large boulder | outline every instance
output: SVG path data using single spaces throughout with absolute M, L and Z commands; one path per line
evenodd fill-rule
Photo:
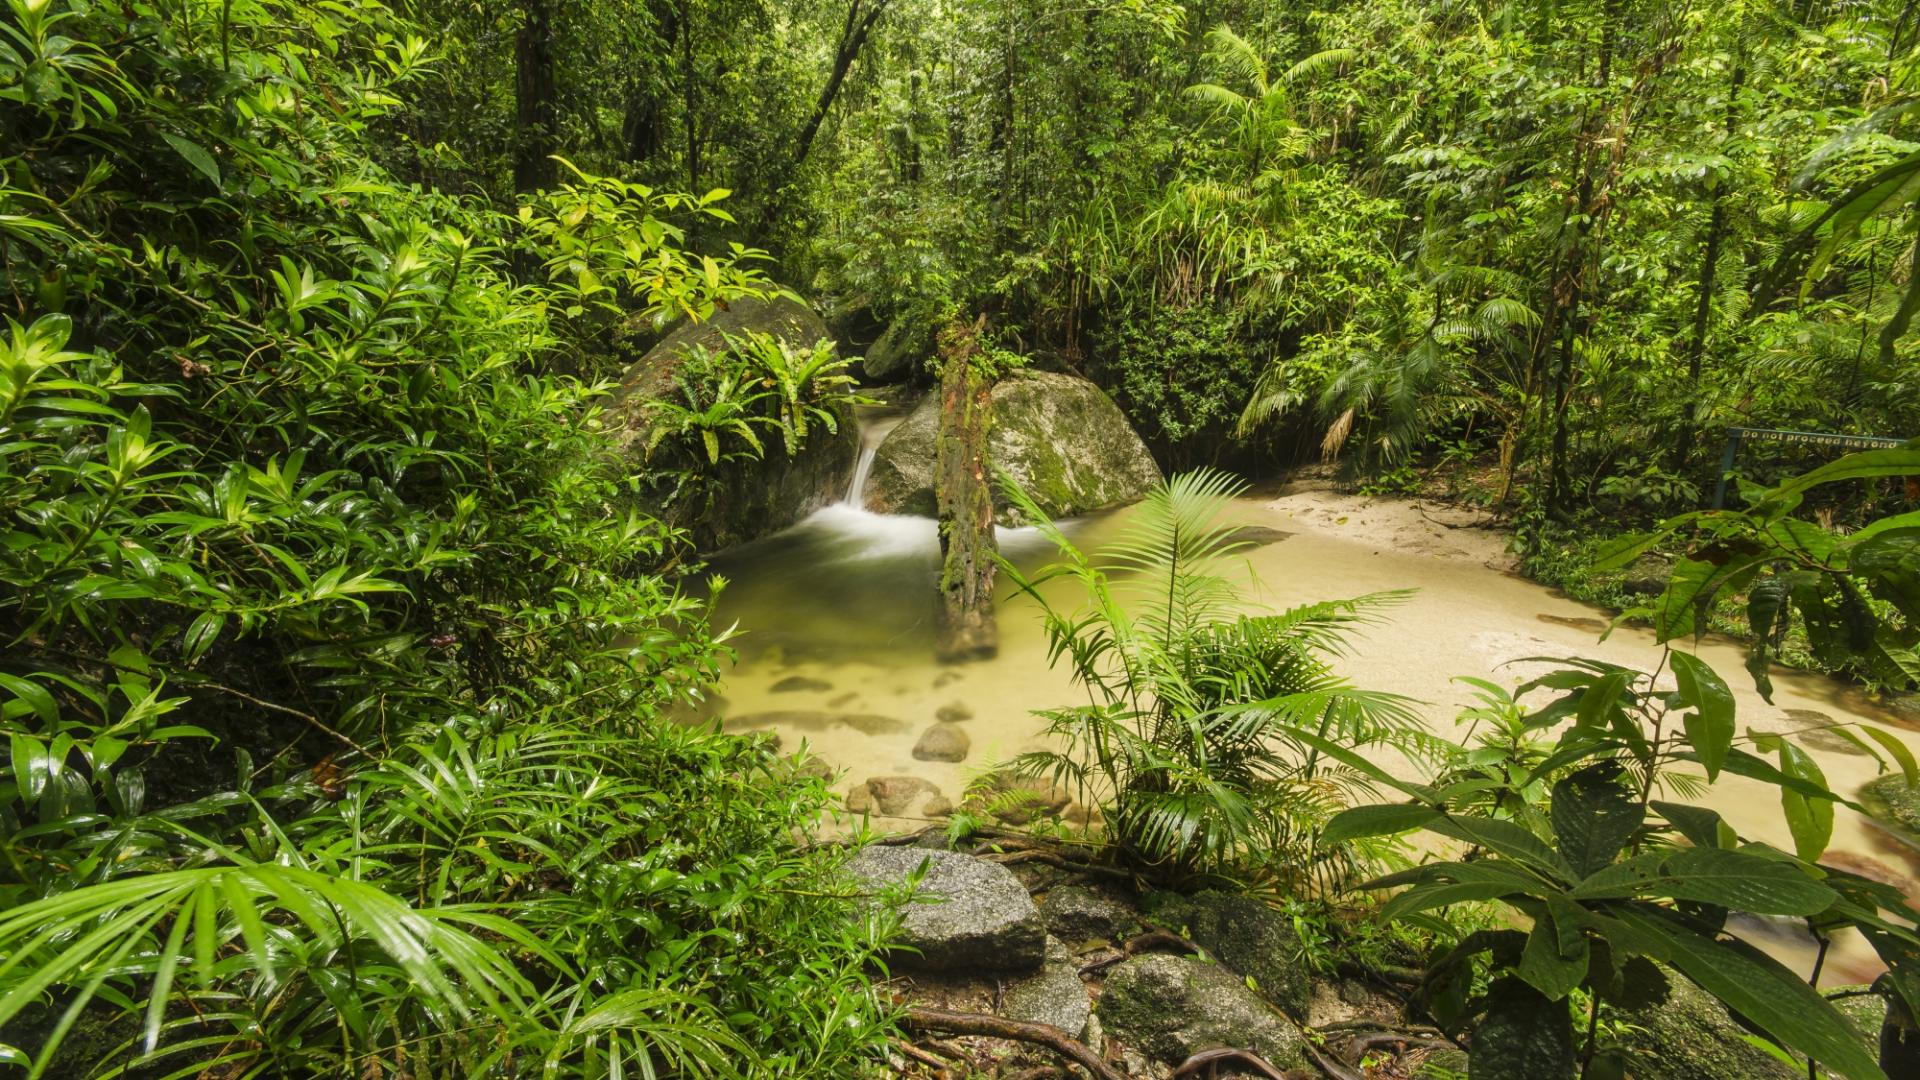
M 1091 382 L 1069 375 L 1019 371 L 1002 379 L 992 390 L 992 424 L 988 440 L 989 464 L 1010 474 L 1049 516 L 1064 517 L 1134 501 L 1157 484 L 1161 476 L 1150 454 L 1117 405 Z M 866 508 L 877 512 L 931 516 L 936 512 L 934 472 L 939 421 L 937 396 L 928 396 L 888 435 L 876 452 L 865 490 Z M 1006 526 L 1024 523 L 995 486 L 996 521 Z
M 1668 994 L 1662 1002 L 1623 1012 L 1629 1026 L 1626 1041 L 1630 1075 L 1636 1080 L 1726 1080 L 1735 1076 L 1747 1080 L 1793 1080 L 1806 1076 L 1805 1070 L 1787 1065 L 1748 1041 L 1745 1030 L 1717 999 L 1677 972 L 1667 969 Z
M 711 504 L 686 523 L 702 550 L 718 550 L 778 531 L 844 496 L 859 454 L 858 426 L 850 411 L 840 417 L 836 431 L 814 428 L 796 456 L 788 457 L 777 437 L 767 440 L 765 459 L 745 467 L 729 469 L 721 478 Z M 717 352 L 725 347 L 725 337 L 757 332 L 772 336 L 794 348 L 810 347 L 830 335 L 824 322 L 811 309 L 787 296 L 770 299 L 745 298 L 734 301 L 704 321 L 684 323 L 630 364 L 622 376 L 609 407 L 613 435 L 621 452 L 637 462 L 644 456 L 657 403 L 676 394 L 675 378 L 695 351 Z M 652 508 L 674 521 L 673 508 Z
M 1911 842 L 1920 843 L 1920 785 L 1909 785 L 1903 773 L 1896 771 L 1879 777 L 1862 787 L 1858 799 L 1870 817 L 1895 834 Z
M 924 862 L 927 870 L 904 914 L 901 934 L 895 943 L 903 948 L 889 959 L 895 968 L 933 972 L 1033 972 L 1043 966 L 1046 933 L 1038 911 L 1027 891 L 1005 866 L 958 853 L 889 846 L 871 846 L 861 851 L 849 864 L 850 873 L 871 891 L 903 885 Z
M 902 316 L 891 323 L 872 345 L 865 350 L 861 370 L 869 380 L 882 383 L 897 382 L 910 378 L 924 368 L 933 351 L 933 334 L 926 324 L 909 316 Z
M 1307 1068 L 1301 1031 L 1222 967 L 1186 958 L 1161 954 L 1137 956 L 1112 969 L 1095 1008 L 1105 1032 L 1148 1056 L 1167 1064 L 1179 1064 L 1198 1051 L 1222 1048 L 1252 1049 L 1281 1070 Z
M 1302 945 L 1287 915 L 1257 898 L 1241 893 L 1209 890 L 1186 897 L 1163 892 L 1146 897 L 1145 911 L 1153 920 L 1181 932 L 1210 953 L 1227 969 L 1251 979 L 1260 992 L 1294 1017 L 1305 1017 L 1310 990 L 1307 970 L 1301 961 Z

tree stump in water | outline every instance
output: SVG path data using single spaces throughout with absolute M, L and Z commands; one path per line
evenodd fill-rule
M 940 336 L 941 408 L 936 447 L 936 500 L 943 565 L 939 583 L 941 602 L 936 638 L 936 654 L 942 662 L 990 657 L 997 652 L 997 628 L 992 604 L 997 548 L 994 530 L 992 496 L 986 461 L 991 381 L 975 367 L 981 324 L 954 323 Z

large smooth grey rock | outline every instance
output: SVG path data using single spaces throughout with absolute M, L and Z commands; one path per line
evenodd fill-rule
M 1246 894 L 1209 890 L 1189 896 L 1161 893 L 1147 897 L 1146 911 L 1151 918 L 1184 934 L 1237 974 L 1253 978 L 1259 991 L 1292 1016 L 1305 1017 L 1310 988 L 1307 971 L 1301 962 L 1302 946 L 1286 914 Z
M 712 492 L 712 502 L 689 525 L 700 548 L 709 551 L 742 543 L 780 530 L 844 496 L 859 454 L 857 424 L 849 412 L 838 418 L 837 432 L 815 427 L 797 454 L 789 458 L 777 436 L 768 440 L 764 460 L 724 471 Z M 644 458 L 657 402 L 677 395 L 675 379 L 695 350 L 717 351 L 725 347 L 725 338 L 755 332 L 768 334 L 795 348 L 807 348 L 830 336 L 824 322 L 806 305 L 784 296 L 769 300 L 742 298 L 703 321 L 684 323 L 628 365 L 608 406 L 611 434 L 619 451 L 636 462 Z M 665 518 L 670 507 L 650 507 Z
M 1065 517 L 1137 500 L 1159 482 L 1160 474 L 1148 450 L 1116 404 L 1091 382 L 1069 375 L 1021 371 L 1003 378 L 991 392 L 992 423 L 988 439 L 988 463 L 1012 475 L 1048 516 Z M 935 512 L 934 471 L 939 402 L 930 394 L 898 425 L 878 447 L 865 490 L 866 508 L 878 512 L 932 516 Z M 994 492 L 996 519 L 1002 525 L 1023 524 L 996 484 Z
M 1022 884 L 1004 866 L 956 853 L 904 847 L 875 846 L 864 849 L 848 864 L 850 872 L 872 890 L 903 884 L 924 861 L 928 869 L 904 915 L 899 945 L 917 952 L 900 951 L 889 959 L 898 968 L 935 972 L 1031 972 L 1041 968 L 1045 954 L 1045 934 L 1038 911 Z
M 1046 940 L 1044 964 L 1040 972 L 1009 987 L 1005 994 L 1000 1013 L 1010 1019 L 1049 1024 L 1076 1038 L 1084 1035 L 1091 1013 L 1091 1001 L 1078 972 L 1078 960 L 1060 939 L 1049 936 Z
M 1151 954 L 1132 958 L 1111 971 L 1095 1010 L 1107 1033 L 1161 1062 L 1177 1065 L 1198 1051 L 1227 1047 L 1253 1049 L 1281 1070 L 1307 1068 L 1301 1032 L 1227 970 L 1217 965 L 1171 955 Z

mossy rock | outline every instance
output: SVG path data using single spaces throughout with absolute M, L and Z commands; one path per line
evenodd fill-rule
M 842 497 L 851 479 L 859 452 L 858 424 L 849 409 L 836 417 L 836 431 L 814 428 L 796 456 L 788 457 L 777 438 L 769 440 L 763 460 L 727 470 L 718 480 L 709 505 L 688 526 L 699 549 L 712 552 L 776 532 Z M 786 295 L 770 299 L 739 299 L 702 322 L 686 322 L 627 366 L 609 406 L 610 434 L 621 454 L 636 462 L 644 458 L 655 403 L 675 394 L 675 378 L 695 351 L 717 352 L 725 347 L 725 338 L 763 332 L 794 348 L 809 348 L 829 335 L 826 325 L 812 309 Z M 648 506 L 649 512 L 673 521 L 669 506 Z
M 1633 1080 L 1801 1080 L 1806 1074 L 1747 1041 L 1747 1032 L 1720 1001 L 1675 971 L 1666 968 L 1669 990 L 1664 1002 L 1624 1013 L 1621 1018 L 1634 1028 L 1625 1040 L 1629 1058 L 1629 1073 Z
M 1909 843 L 1920 846 L 1920 785 L 1909 785 L 1902 773 L 1893 772 L 1871 781 L 1860 790 L 1858 800 L 1873 819 Z
M 1176 1065 L 1199 1051 L 1226 1047 L 1251 1048 L 1281 1070 L 1306 1069 L 1305 1039 L 1298 1029 L 1220 965 L 1164 954 L 1147 954 L 1129 960 L 1113 969 L 1094 1008 L 1106 1032 L 1154 1059 Z
M 862 363 L 862 371 L 869 380 L 880 383 L 900 382 L 910 378 L 925 368 L 933 352 L 933 333 L 928 325 L 909 316 L 903 316 L 894 320 L 865 352 Z
M 1241 893 L 1211 890 L 1188 896 L 1169 893 L 1152 893 L 1143 900 L 1143 909 L 1152 920 L 1184 934 L 1233 972 L 1251 979 L 1258 991 L 1293 1017 L 1305 1017 L 1311 989 L 1307 969 L 1301 961 L 1302 946 L 1287 915 L 1263 901 Z
M 1118 406 L 1090 381 L 1062 374 L 1019 372 L 1002 379 L 991 391 L 992 424 L 988 438 L 988 463 L 1012 476 L 1050 517 L 1065 517 L 1135 501 L 1161 480 L 1157 464 Z M 934 479 L 939 411 L 937 394 L 923 399 L 878 448 L 866 488 L 866 507 L 876 512 L 933 516 L 936 511 Z M 1024 523 L 996 485 L 994 493 L 996 522 L 1005 526 Z

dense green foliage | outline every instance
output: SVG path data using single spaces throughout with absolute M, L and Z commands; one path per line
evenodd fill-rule
M 1415 490 L 1444 471 L 1455 495 L 1509 514 L 1536 571 L 1576 581 L 1671 556 L 1634 583 L 1662 643 L 1733 625 L 1749 634 L 1757 683 L 1782 654 L 1894 689 L 1920 683 L 1920 531 L 1911 447 L 1825 465 L 1796 448 L 1750 447 L 1730 511 L 1699 513 L 1728 424 L 1912 437 L 1919 413 L 1920 33 L 1905 3 L 1351 0 L 997 0 L 407 0 L 8 0 L 0 16 L 0 775 L 0 1065 L 48 1075 L 859 1075 L 882 1068 L 887 1008 L 868 985 L 888 919 L 856 910 L 809 829 L 836 801 L 775 746 L 673 722 L 708 698 L 728 647 L 683 581 L 694 530 L 766 461 L 840 434 L 871 380 L 926 382 L 940 330 L 978 327 L 981 378 L 1018 363 L 1085 374 L 1115 397 L 1168 469 L 1342 459 L 1369 493 Z M 1803 918 L 1815 936 L 1858 929 L 1891 969 L 1879 992 L 1920 1015 L 1920 944 L 1901 896 L 1821 862 L 1839 797 L 1791 739 L 1738 729 L 1721 677 L 1678 650 L 1653 674 L 1582 661 L 1517 691 L 1481 680 L 1471 746 L 1427 736 L 1406 701 L 1348 686 L 1331 661 L 1391 594 L 1260 615 L 1241 604 L 1226 478 L 1204 471 L 1169 480 L 1114 549 L 1084 553 L 1015 492 L 1063 560 L 1022 585 L 1067 578 L 1085 607 L 1044 609 L 1048 639 L 1089 700 L 1045 715 L 1058 746 L 1020 762 L 1091 803 L 1094 855 L 1157 882 L 1241 880 L 1337 938 L 1358 878 L 1387 868 L 1385 912 L 1443 944 L 1415 1006 L 1449 1029 L 1541 1027 L 1594 1078 L 1617 1073 L 1612 1011 L 1652 995 L 1671 964 L 1784 1046 L 1846 1077 L 1877 1075 L 1837 1018 L 1800 980 L 1723 932 L 1735 914 Z M 792 289 L 827 311 L 838 345 L 747 334 L 685 361 L 639 425 L 608 408 L 622 367 L 672 323 Z M 1795 852 L 1749 843 L 1686 802 L 1729 771 L 1777 789 Z M 1912 756 L 1883 731 L 1832 731 L 1912 778 Z M 1464 847 L 1412 868 L 1393 837 L 1418 827 Z M 1529 924 L 1476 929 L 1458 901 L 1501 902 Z M 1428 785 L 1395 778 L 1380 753 L 1432 768 Z M 1349 807 L 1383 788 L 1410 802 Z
M 1427 744 L 1406 698 L 1356 688 L 1332 672 L 1325 658 L 1344 648 L 1344 634 L 1404 597 L 1386 594 L 1307 606 L 1272 615 L 1247 614 L 1242 601 L 1246 573 L 1236 573 L 1235 554 L 1246 546 L 1222 515 L 1241 485 L 1223 474 L 1205 471 L 1175 476 L 1146 496 L 1124 534 L 1091 555 L 1080 551 L 1014 483 L 1008 493 L 1064 558 L 1030 577 L 1007 565 L 1021 589 L 1041 602 L 1052 655 L 1087 691 L 1089 703 L 1043 713 L 1061 748 L 1023 755 L 1018 767 L 1068 787 L 1100 805 L 1108 840 L 1153 876 L 1171 880 L 1212 871 L 1246 871 L 1304 894 L 1338 891 L 1356 866 L 1351 851 L 1318 842 L 1321 830 L 1359 778 L 1292 737 L 1297 727 L 1352 748 L 1418 750 Z M 1071 579 L 1084 593 L 1084 606 L 1065 610 L 1048 602 L 1039 589 L 1056 576 Z
M 826 885 L 831 858 L 806 852 L 793 827 L 823 810 L 826 794 L 763 746 L 660 725 L 664 709 L 699 696 L 725 650 L 669 576 L 677 537 L 633 509 L 626 478 L 607 450 L 592 360 L 616 318 L 697 313 L 764 286 L 736 250 L 713 259 L 684 251 L 680 221 L 724 218 L 715 204 L 579 174 L 511 210 L 407 185 L 373 164 L 371 136 L 420 85 L 427 48 L 415 30 L 375 4 L 70 5 L 14 0 L 0 29 L 0 240 L 8 331 L 0 346 L 0 705 L 11 741 L 0 796 L 0 1016 L 10 1059 L 70 1075 L 110 1075 L 150 1060 L 189 1076 L 216 1061 L 236 1075 L 674 1071 L 844 1076 L 877 1033 L 878 1010 L 857 975 L 872 936 Z M 790 394 L 778 416 L 791 441 L 819 419 Z

